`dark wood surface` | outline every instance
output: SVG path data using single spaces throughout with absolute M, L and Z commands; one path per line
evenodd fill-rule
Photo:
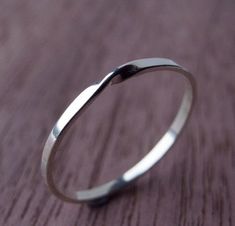
M 205 225 L 214 226 L 218 225 L 235 226 L 235 105 L 235 2 L 231 0 L 218 1 L 208 0 L 189 1 L 183 0 L 170 1 L 160 0 L 136 1 L 47 0 L 38 1 L 20 0 L 2 0 L 0 4 L 0 170 L 0 225 L 23 225 L 90 226 L 94 225 L 157 226 L 183 225 L 198 226 Z M 68 104 L 87 86 L 98 81 L 115 67 L 127 61 L 145 57 L 169 57 L 186 67 L 196 76 L 198 94 L 197 102 L 190 120 L 176 145 L 150 172 L 105 205 L 99 208 L 91 208 L 86 205 L 75 205 L 62 202 L 52 195 L 43 182 L 40 172 L 40 163 L 43 145 L 52 126 Z M 92 105 L 71 130 L 70 134 L 63 143 L 57 161 L 56 178 L 63 189 L 84 188 L 99 184 L 118 175 L 143 156 L 164 131 L 175 113 L 182 93 L 182 80 L 160 73 L 161 76 L 145 76 L 111 87 Z

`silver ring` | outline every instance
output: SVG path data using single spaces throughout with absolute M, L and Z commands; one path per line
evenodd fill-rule
M 72 102 L 59 119 L 53 128 L 45 144 L 42 156 L 41 167 L 42 175 L 51 192 L 59 198 L 68 202 L 86 202 L 93 204 L 106 200 L 106 198 L 115 193 L 141 176 L 157 163 L 173 145 L 185 124 L 190 113 L 193 105 L 195 93 L 195 83 L 192 75 L 185 69 L 170 59 L 160 58 L 146 58 L 132 61 L 118 67 L 102 79 L 102 81 L 87 88 Z M 79 118 L 85 107 L 95 99 L 110 83 L 113 84 L 119 83 L 140 74 L 144 74 L 150 71 L 159 71 L 162 70 L 179 72 L 175 75 L 182 75 L 186 80 L 186 87 L 180 108 L 169 128 L 164 135 L 146 156 L 130 169 L 118 178 L 100 186 L 81 191 L 76 191 L 66 194 L 58 189 L 55 183 L 52 172 L 54 162 L 54 158 L 59 142 L 63 137 L 75 119 Z

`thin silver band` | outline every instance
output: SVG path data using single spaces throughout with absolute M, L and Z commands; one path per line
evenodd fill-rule
M 192 75 L 186 70 L 170 59 L 158 58 L 146 58 L 129 62 L 117 68 L 112 72 L 105 76 L 103 80 L 97 84 L 91 86 L 86 89 L 72 102 L 59 119 L 53 128 L 45 144 L 43 152 L 41 166 L 42 176 L 52 192 L 59 198 L 65 201 L 72 202 L 79 202 L 98 203 L 130 183 L 142 175 L 155 165 L 172 146 L 175 142 L 190 114 L 193 103 L 193 99 L 195 92 L 195 84 Z M 109 83 L 113 84 L 121 82 L 131 77 L 151 71 L 159 71 L 161 70 L 172 71 L 179 72 L 175 74 L 182 75 L 186 80 L 186 87 L 180 108 L 175 118 L 167 131 L 164 135 L 147 155 L 140 161 L 120 177 L 105 184 L 97 187 L 82 191 L 76 191 L 66 194 L 59 190 L 56 185 L 52 174 L 53 162 L 59 141 L 63 138 L 67 130 L 73 122 L 83 112 L 84 108 L 98 96 Z

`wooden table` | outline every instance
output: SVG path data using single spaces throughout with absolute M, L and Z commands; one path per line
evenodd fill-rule
M 0 225 L 20 225 L 92 226 L 129 225 L 133 226 L 170 225 L 184 225 L 235 226 L 235 86 L 235 2 L 231 0 L 217 1 L 208 0 L 188 1 L 178 0 L 174 1 L 156 0 L 117 1 L 65 0 L 54 1 L 4 0 L 0 2 L 0 107 Z M 117 66 L 127 61 L 145 57 L 169 57 L 189 69 L 195 76 L 197 83 L 197 102 L 190 120 L 176 145 L 149 173 L 114 198 L 106 205 L 97 208 L 61 202 L 51 194 L 43 182 L 40 172 L 40 163 L 43 145 L 52 126 L 68 104 L 87 86 L 98 81 L 106 74 Z M 167 127 L 176 111 L 182 94 L 183 86 L 181 80 L 162 73 L 162 76 L 145 76 L 111 87 L 92 105 L 71 130 L 70 134 L 61 145 L 61 150 L 57 158 L 56 177 L 59 181 L 59 186 L 67 190 L 75 187 L 84 188 L 99 184 L 118 175 L 146 154 Z

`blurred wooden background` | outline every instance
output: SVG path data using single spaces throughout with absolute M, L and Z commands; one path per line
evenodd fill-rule
M 235 226 L 235 63 L 235 1 L 231 0 L 218 1 L 208 0 L 189 1 L 183 0 L 169 1 L 163 0 L 131 1 L 51 0 L 31 1 L 1 0 L 0 5 L 0 172 L 0 225 L 43 225 L 70 226 L 115 225 L 130 226 L 211 225 Z M 100 79 L 117 66 L 127 61 L 145 57 L 168 57 L 188 68 L 195 76 L 198 87 L 197 103 L 190 120 L 178 142 L 162 161 L 141 179 L 102 207 L 92 209 L 85 205 L 78 205 L 63 203 L 52 195 L 44 184 L 40 174 L 40 163 L 43 145 L 52 126 L 68 104 L 85 88 Z M 66 138 L 58 159 L 57 177 L 62 188 L 69 189 L 75 187 L 84 188 L 101 183 L 118 175 L 143 156 L 167 127 L 178 106 L 182 91 L 181 81 L 163 74 L 162 76 L 144 76 L 110 88 L 97 100 L 72 129 L 71 138 Z

